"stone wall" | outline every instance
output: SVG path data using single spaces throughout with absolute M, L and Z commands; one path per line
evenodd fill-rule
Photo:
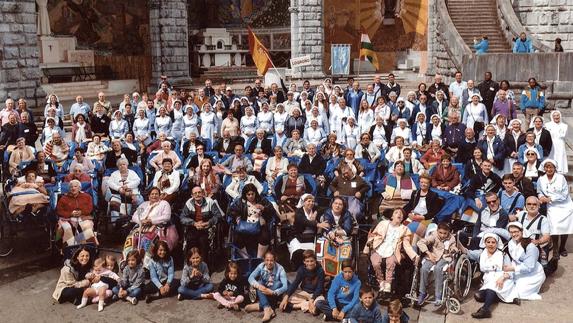
M 152 78 L 149 91 L 157 91 L 157 82 L 161 75 L 166 75 L 174 85 L 185 87 L 191 83 L 189 71 L 188 28 L 187 0 L 150 0 L 150 28 L 151 44 L 152 66 Z
M 293 46 L 291 52 L 299 56 L 311 55 L 312 65 L 300 67 L 293 71 L 294 77 L 315 78 L 319 78 L 324 76 L 323 67 L 323 41 L 324 37 L 323 30 L 323 0 L 300 0 L 296 1 L 291 1 L 291 15 L 295 15 L 297 23 L 292 29 Z
M 37 32 L 36 9 L 35 0 L 4 0 L 0 2 L 0 101 L 3 102 L 9 96 L 13 98 L 18 98 L 23 97 L 29 100 L 29 105 L 33 106 L 34 102 L 33 98 L 37 95 L 43 97 L 44 94 L 39 86 L 40 82 L 39 55 Z
M 527 30 L 549 47 L 554 49 L 554 42 L 555 38 L 561 38 L 565 52 L 573 50 L 573 0 L 513 0 L 513 7 L 521 22 Z

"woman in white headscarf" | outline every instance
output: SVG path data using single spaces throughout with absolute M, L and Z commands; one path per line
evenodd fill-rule
M 510 273 L 504 272 L 503 267 L 504 263 L 503 244 L 499 236 L 493 233 L 485 233 L 483 236 L 479 245 L 483 250 L 480 256 L 479 265 L 480 270 L 483 274 L 482 278 L 483 284 L 479 292 L 476 292 L 475 299 L 485 304 L 477 311 L 471 315 L 475 318 L 486 318 L 491 317 L 491 307 L 498 299 L 506 303 L 514 302 L 519 304 L 515 287 L 515 283 L 512 278 Z
M 202 138 L 209 139 L 213 143 L 215 139 L 217 132 L 217 125 L 218 119 L 210 103 L 203 103 L 202 110 L 200 118 L 201 124 L 200 134 Z
M 502 137 L 506 153 L 506 158 L 504 164 L 504 174 L 511 173 L 513 164 L 517 161 L 518 155 L 518 149 L 521 145 L 525 143 L 525 134 L 521 128 L 522 122 L 518 119 L 514 119 L 509 122 L 509 127 L 505 133 L 505 137 Z
M 412 134 L 411 130 L 408 126 L 408 123 L 406 119 L 402 118 L 397 120 L 397 122 L 398 126 L 393 129 L 392 132 L 391 136 L 391 140 L 393 143 L 396 137 L 400 137 L 404 138 L 404 144 L 405 146 L 409 146 L 411 144 L 412 140 Z
M 271 134 L 274 132 L 274 117 L 273 112 L 270 111 L 270 107 L 268 103 L 264 101 L 261 105 L 261 109 L 257 115 L 257 119 L 258 129 L 263 129 L 266 133 Z
M 352 115 L 347 117 L 347 121 L 343 128 L 344 145 L 348 148 L 354 150 L 359 140 L 360 132 L 360 128 L 357 124 L 355 119 Z
M 182 106 L 182 102 L 177 98 L 173 103 L 173 109 L 169 113 L 172 122 L 171 133 L 171 137 L 173 137 L 176 142 L 180 142 L 184 135 L 184 128 L 185 128 L 183 120 L 184 114 L 184 110 Z
M 123 139 L 128 130 L 128 125 L 126 121 L 122 118 L 122 114 L 120 110 L 116 110 L 113 114 L 113 118 L 110 123 L 109 126 L 109 132 L 110 138 L 114 138 Z
M 531 300 L 537 300 L 541 299 L 539 292 L 546 277 L 542 266 L 539 262 L 539 251 L 536 245 L 531 243 L 529 232 L 523 226 L 520 222 L 510 222 L 508 227 L 512 239 L 508 242 L 506 260 L 509 264 L 503 265 L 503 271 L 509 273 L 510 277 L 515 281 L 515 288 L 517 293 L 516 297 L 520 299 Z
M 553 241 L 555 255 L 567 256 L 567 252 L 565 248 L 566 242 L 569 234 L 573 234 L 573 202 L 569 193 L 569 188 L 564 175 L 557 173 L 558 164 L 555 160 L 547 159 L 541 163 L 540 168 L 545 171 L 545 175 L 539 177 L 537 184 L 537 192 L 539 200 L 542 204 L 546 204 L 547 208 L 547 215 L 550 225 L 550 230 Z
M 184 137 L 188 137 L 190 133 L 194 133 L 198 138 L 200 136 L 200 132 L 199 129 L 201 125 L 201 121 L 198 116 L 194 111 L 193 107 L 188 107 L 184 116 L 182 117 L 184 129 Z
M 291 260 L 298 267 L 302 262 L 302 252 L 305 250 L 314 250 L 314 242 L 317 235 L 318 228 L 327 229 L 329 224 L 321 223 L 320 224 L 315 203 L 315 197 L 311 194 L 303 194 L 300 199 L 296 207 L 292 236 L 287 244 Z
M 241 118 L 240 123 L 241 136 L 247 141 L 249 138 L 254 137 L 257 126 L 257 121 L 256 117 L 254 113 L 254 109 L 250 106 L 245 107 L 245 115 Z
M 561 117 L 561 112 L 557 110 L 551 111 L 551 121 L 546 124 L 545 128 L 550 132 L 552 141 L 552 148 L 549 157 L 557 162 L 558 166 L 557 171 L 562 174 L 568 174 L 568 164 L 565 143 L 565 139 L 567 135 L 568 125 L 562 122 Z

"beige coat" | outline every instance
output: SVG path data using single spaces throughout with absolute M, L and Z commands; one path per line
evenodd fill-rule
M 431 250 L 436 256 L 438 260 L 444 257 L 450 257 L 451 253 L 457 251 L 455 235 L 450 234 L 448 238 L 443 241 L 438 238 L 438 234 L 437 230 L 431 233 L 427 238 L 421 239 L 416 243 L 421 253 L 425 253 Z M 449 241 L 449 248 L 450 249 L 446 250 L 445 245 L 445 241 Z
M 413 249 L 411 243 L 412 232 L 405 226 L 401 224 L 399 227 L 400 233 L 397 245 L 396 243 L 394 254 L 399 264 L 401 262 L 402 256 L 401 250 L 403 246 L 406 253 L 408 257 L 413 260 L 417 255 Z M 385 220 L 378 223 L 378 224 L 369 234 L 366 246 L 362 253 L 369 254 L 371 250 L 375 252 L 378 248 L 384 241 L 388 228 L 390 224 L 390 221 Z
M 62 268 L 60 274 L 55 290 L 52 296 L 57 302 L 61 295 L 63 289 L 68 287 L 81 288 L 85 288 L 90 285 L 90 281 L 86 279 L 79 281 L 77 279 L 77 274 L 68 261 L 67 260 Z

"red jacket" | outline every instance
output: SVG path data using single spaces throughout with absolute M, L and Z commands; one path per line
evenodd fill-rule
M 93 209 L 92 197 L 88 193 L 80 192 L 75 198 L 69 193 L 62 195 L 57 204 L 56 212 L 59 217 L 68 218 L 72 218 L 72 212 L 79 209 L 82 213 L 82 217 L 89 217 Z

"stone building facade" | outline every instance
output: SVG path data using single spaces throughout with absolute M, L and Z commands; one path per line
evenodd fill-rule
M 513 7 L 522 24 L 532 35 L 540 40 L 546 45 L 553 49 L 555 38 L 561 38 L 565 52 L 573 50 L 573 0 L 513 0 Z
M 291 52 L 293 57 L 298 57 L 307 55 L 311 55 L 312 65 L 300 67 L 293 71 L 294 76 L 304 75 L 305 78 L 324 77 L 323 66 L 323 41 L 324 37 L 323 16 L 323 0 L 291 0 L 291 6 L 289 9 L 291 13 Z
M 38 46 L 36 12 L 36 5 L 35 0 L 4 0 L 0 2 L 0 100 L 3 101 L 8 97 L 16 98 L 23 97 L 27 98 L 42 97 L 44 94 L 40 87 L 39 52 Z M 31 106 L 35 102 L 29 102 Z

